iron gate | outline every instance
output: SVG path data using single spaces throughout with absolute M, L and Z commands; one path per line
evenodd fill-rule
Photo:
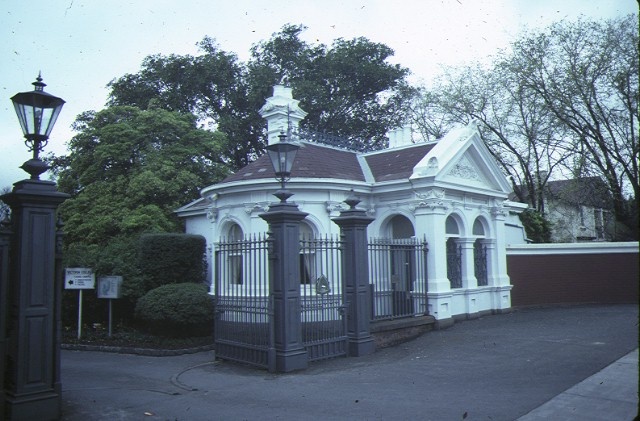
M 273 303 L 269 288 L 269 244 L 271 240 L 265 234 L 236 240 L 224 239 L 215 246 L 215 293 L 216 315 L 214 331 L 217 357 L 273 370 L 275 363 Z M 322 238 L 308 238 L 300 240 L 300 313 L 303 344 L 311 361 L 346 355 L 347 349 L 346 320 L 342 276 L 342 240 L 326 237 Z
M 368 248 L 369 256 L 369 271 L 372 301 L 372 320 L 383 320 L 427 314 L 427 279 L 426 254 L 428 250 L 426 240 L 420 241 L 415 238 L 400 239 L 376 238 L 369 240 Z
M 347 351 L 346 320 L 345 314 L 344 293 L 342 278 L 342 256 L 343 242 L 336 238 L 326 237 L 324 238 L 307 238 L 301 240 L 300 266 L 301 270 L 301 306 L 302 340 L 307 351 L 309 360 L 312 361 L 346 355 Z
M 217 357 L 271 369 L 275 360 L 272 301 L 269 291 L 268 264 L 269 244 L 270 240 L 264 234 L 237 240 L 224 240 L 216 245 L 215 258 L 215 300 L 216 316 L 214 333 Z

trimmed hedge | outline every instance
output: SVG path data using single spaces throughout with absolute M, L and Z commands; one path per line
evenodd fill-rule
M 168 284 L 186 282 L 201 283 L 205 282 L 206 274 L 206 261 L 205 257 L 206 241 L 202 235 L 176 234 L 147 234 L 141 236 L 138 259 L 138 267 L 144 281 L 144 287 L 146 291 Z
M 207 285 L 190 283 L 181 283 L 165 285 L 152 290 L 138 300 L 135 310 L 135 317 L 140 322 L 142 327 L 151 333 L 158 335 L 177 337 L 210 335 L 213 331 L 214 315 L 214 306 L 212 297 L 208 293 Z

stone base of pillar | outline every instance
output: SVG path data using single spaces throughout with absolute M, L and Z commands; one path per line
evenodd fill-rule
M 306 369 L 308 366 L 308 355 L 306 349 L 301 349 L 297 350 L 291 350 L 284 352 L 280 352 L 276 351 L 276 371 L 281 372 L 289 372 Z
M 448 319 L 452 318 L 452 306 L 453 294 L 452 290 L 447 292 L 427 292 L 428 302 L 428 307 L 429 315 L 433 316 L 437 321 Z
M 375 352 L 376 346 L 375 342 L 372 336 L 365 338 L 356 338 L 348 340 L 348 356 L 354 357 L 358 357 L 371 354 Z
M 513 286 L 511 285 L 504 286 L 492 287 L 492 292 L 493 310 L 501 310 L 503 311 L 511 308 L 511 294 L 510 292 Z
M 6 421 L 31 420 L 42 420 L 44 421 L 60 419 L 61 413 L 61 396 L 53 392 L 43 392 L 34 394 L 25 394 L 18 396 L 6 395 L 5 406 Z

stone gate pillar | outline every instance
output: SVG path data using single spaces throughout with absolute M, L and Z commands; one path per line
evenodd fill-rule
M 58 324 L 61 284 L 56 281 L 56 241 L 57 237 L 56 212 L 58 205 L 70 196 L 57 190 L 54 182 L 30 179 L 16 182 L 12 191 L 0 198 L 11 207 L 13 233 L 11 239 L 7 292 L 6 325 L 7 332 L 5 378 L 4 390 L 5 396 L 5 415 L 7 420 L 40 419 L 59 419 L 61 406 L 61 394 L 59 378 L 59 335 Z
M 347 322 L 348 356 L 360 356 L 370 354 L 375 351 L 375 343 L 370 333 L 371 299 L 369 287 L 367 226 L 375 219 L 367 216 L 365 211 L 356 209 L 356 205 L 361 201 L 351 195 L 345 202 L 349 205 L 349 209 L 341 212 L 340 216 L 332 220 L 340 227 L 344 243 L 344 248 L 342 256 L 343 281 L 345 285 L 345 300 L 347 304 Z
M 302 342 L 301 310 L 300 291 L 300 266 L 299 255 L 300 251 L 299 224 L 308 214 L 299 211 L 297 205 L 285 201 L 291 194 L 285 194 L 279 203 L 272 204 L 267 212 L 259 215 L 269 224 L 269 232 L 273 241 L 273 248 L 270 253 L 269 274 L 269 286 L 273 301 L 275 340 L 275 369 L 279 372 L 288 372 L 301 369 L 305 369 L 308 365 L 308 356 Z
M 7 290 L 9 267 L 9 248 L 12 231 L 4 223 L 4 221 L 0 221 L 0 415 L 4 415 L 4 403 L 5 399 L 4 386 L 5 360 L 6 336 L 6 319 L 8 315 L 7 309 L 8 305 L 7 296 Z

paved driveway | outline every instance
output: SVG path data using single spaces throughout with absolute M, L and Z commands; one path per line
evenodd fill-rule
M 610 306 L 581 306 L 520 309 L 509 314 L 488 316 L 458 323 L 445 330 L 429 332 L 412 341 L 359 358 L 343 358 L 314 363 L 305 371 L 286 374 L 274 374 L 225 362 L 213 362 L 211 352 L 173 357 L 150 357 L 96 352 L 62 351 L 63 419 L 68 420 L 341 420 L 515 420 L 613 363 L 638 347 L 638 308 L 635 304 Z M 593 414 L 606 421 L 608 414 Z

